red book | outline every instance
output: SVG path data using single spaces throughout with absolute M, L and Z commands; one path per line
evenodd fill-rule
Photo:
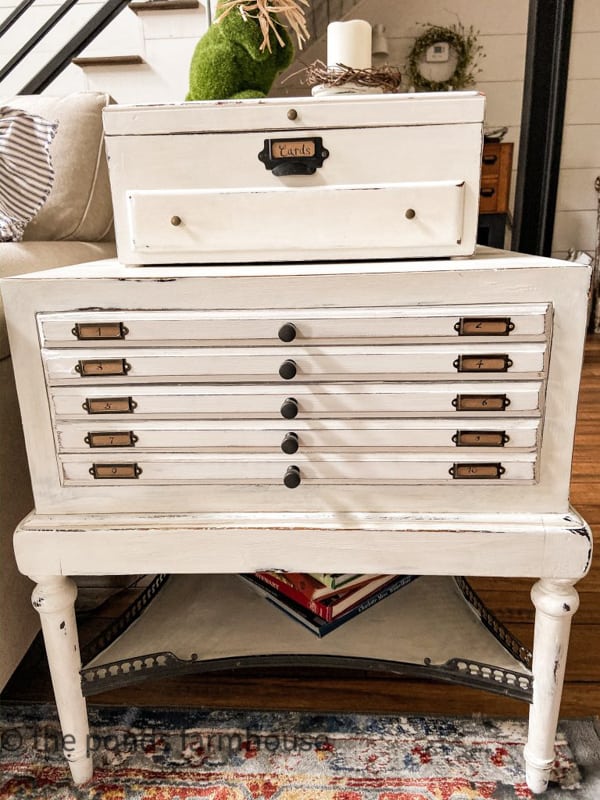
M 284 596 L 289 598 L 329 622 L 396 577 L 388 575 L 373 575 L 365 576 L 365 581 L 360 585 L 330 593 L 325 597 L 314 596 L 314 592 L 323 588 L 322 584 L 311 576 L 304 573 L 284 573 L 260 572 L 255 575 L 262 582 L 271 586 Z

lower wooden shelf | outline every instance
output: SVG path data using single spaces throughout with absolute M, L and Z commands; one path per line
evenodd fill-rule
M 484 689 L 530 702 L 532 693 L 531 655 L 484 606 L 464 578 L 422 576 L 320 639 L 234 575 L 159 575 L 133 607 L 82 654 L 85 665 L 81 672 L 83 692 L 86 696 L 127 685 L 140 679 L 236 668 L 292 665 L 352 668 L 437 679 Z

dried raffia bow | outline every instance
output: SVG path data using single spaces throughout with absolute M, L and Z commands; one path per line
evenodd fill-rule
M 271 2 L 267 0 L 227 0 L 220 5 L 220 13 L 215 20 L 217 24 L 236 8 L 243 17 L 250 17 L 258 20 L 263 37 L 260 48 L 262 52 L 266 47 L 271 52 L 270 32 L 272 30 L 280 47 L 285 47 L 285 42 L 282 38 L 278 29 L 278 25 L 283 25 L 290 28 L 295 35 L 300 50 L 309 37 L 303 6 L 309 7 L 309 0 L 275 0 Z M 277 16 L 277 21 L 273 18 Z

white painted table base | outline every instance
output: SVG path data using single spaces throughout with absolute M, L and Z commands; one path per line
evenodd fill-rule
M 293 563 L 299 571 L 332 571 L 335 563 L 343 571 L 369 571 L 385 564 L 388 572 L 448 575 L 459 573 L 481 575 L 539 577 L 532 591 L 536 617 L 533 657 L 533 695 L 525 753 L 527 782 L 533 792 L 544 792 L 550 776 L 572 617 L 579 603 L 574 584 L 586 571 L 591 557 L 591 536 L 588 528 L 575 512 L 564 515 L 485 517 L 464 514 L 462 519 L 441 515 L 339 515 L 309 515 L 310 527 L 296 515 L 260 516 L 197 515 L 136 517 L 132 515 L 91 516 L 74 523 L 66 517 L 44 517 L 33 514 L 23 522 L 15 534 L 15 548 L 21 569 L 37 581 L 33 604 L 42 615 L 43 632 L 68 759 L 76 784 L 91 779 L 93 767 L 87 748 L 89 730 L 79 671 L 81 667 L 73 609 L 75 596 L 74 581 L 53 573 L 89 574 L 92 563 L 97 574 L 117 574 L 128 571 L 187 573 L 253 572 L 268 567 L 286 568 Z M 47 576 L 40 575 L 45 565 Z

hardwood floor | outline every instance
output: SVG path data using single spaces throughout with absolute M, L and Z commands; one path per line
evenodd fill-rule
M 318 711 L 369 711 L 385 713 L 421 712 L 458 715 L 477 713 L 502 716 L 525 716 L 527 704 L 501 696 L 445 684 L 415 681 L 396 677 L 343 672 L 327 673 L 305 670 L 279 670 L 235 672 L 147 681 L 124 689 L 93 696 L 90 700 L 95 703 L 120 705 L 183 706 L 295 709 Z M 578 717 L 600 713 L 600 555 L 593 563 L 589 574 L 578 585 L 581 597 L 580 609 L 574 617 L 561 716 Z M 594 529 L 596 544 L 600 536 L 600 334 L 587 339 L 579 408 L 572 478 L 571 502 Z M 471 583 L 491 610 L 526 644 L 532 646 L 533 612 L 529 596 L 530 580 L 472 579 Z M 2 702 L 53 700 L 42 647 L 39 639 L 33 646 L 1 696 Z M 137 588 L 121 589 L 93 612 L 81 615 L 80 637 L 83 645 L 138 594 Z M 84 599 L 98 590 L 91 588 L 81 592 Z

